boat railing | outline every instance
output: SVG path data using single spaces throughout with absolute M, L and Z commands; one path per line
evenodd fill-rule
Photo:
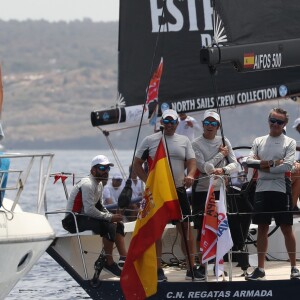
M 86 280 L 88 277 L 87 267 L 86 264 L 85 259 L 83 255 L 84 251 L 83 250 L 82 243 L 80 237 L 81 233 L 79 230 L 75 212 L 64 210 L 57 210 L 55 211 L 50 211 L 46 212 L 46 215 L 66 214 L 67 213 L 71 214 L 74 220 L 75 228 L 76 228 L 76 232 L 73 234 L 68 233 L 68 235 L 76 235 L 78 244 L 80 251 L 81 260 L 85 278 Z
M 18 204 L 29 178 L 31 181 L 32 170 L 37 168 L 38 175 L 38 179 L 36 187 L 37 188 L 36 197 L 36 213 L 43 213 L 42 209 L 46 204 L 44 203 L 45 199 L 46 188 L 49 178 L 53 160 L 54 154 L 50 153 L 22 154 L 18 153 L 4 153 L 0 155 L 1 168 L 0 171 L 1 182 L 0 180 L 0 188 L 1 198 L 0 207 L 5 193 L 8 192 L 10 200 L 13 202 L 9 209 L 12 213 Z

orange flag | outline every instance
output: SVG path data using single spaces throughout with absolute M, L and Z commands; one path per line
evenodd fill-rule
M 147 97 L 146 104 L 148 104 L 155 101 L 158 101 L 158 96 L 160 81 L 163 69 L 163 58 L 161 58 L 160 64 L 154 73 L 150 81 L 150 83 L 147 92 Z
M 150 169 L 139 214 L 132 237 L 124 267 L 121 276 L 121 285 L 124 295 L 127 300 L 133 299 L 138 300 L 151 296 L 157 292 L 157 263 L 155 242 L 161 238 L 164 229 L 167 223 L 173 220 L 180 220 L 182 216 L 177 194 L 165 147 L 162 139 L 159 144 L 153 163 Z

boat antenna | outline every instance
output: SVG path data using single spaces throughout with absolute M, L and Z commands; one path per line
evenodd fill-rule
M 144 101 L 142 114 L 140 119 L 140 123 L 139 123 L 137 136 L 134 149 L 131 165 L 133 165 L 135 155 L 139 139 L 141 129 L 143 120 L 144 114 L 146 110 L 147 97 L 154 69 L 154 63 L 157 53 L 158 44 L 163 22 L 165 15 L 166 4 L 166 0 L 163 0 L 163 4 L 161 16 L 161 21 L 159 25 L 159 28 L 155 44 L 154 52 L 152 58 L 150 71 L 148 83 L 147 88 L 145 93 L 145 97 Z M 123 208 L 127 207 L 130 203 L 131 199 L 131 197 L 129 199 L 130 191 L 131 189 L 131 194 L 132 196 L 132 188 L 131 188 L 132 180 L 131 182 L 132 167 L 129 171 L 129 177 L 126 182 L 125 186 L 122 191 L 118 199 L 118 204 L 119 208 Z M 155 109 L 157 109 L 158 102 L 156 105 Z
M 222 139 L 223 146 L 225 146 L 225 140 L 223 128 L 222 121 L 221 110 L 218 101 L 218 93 L 217 86 L 216 82 L 217 70 L 215 66 L 208 66 L 210 74 L 211 74 L 212 83 L 213 87 L 214 97 L 215 100 L 217 113 L 219 114 L 220 118 L 220 131 Z
M 1 141 L 4 137 L 4 133 L 2 127 L 2 116 L 3 100 L 3 90 L 2 75 L 1 64 L 0 67 L 0 139 Z
M 216 4 L 214 0 L 210 0 L 213 8 L 213 24 L 214 32 L 212 44 L 212 47 L 216 47 L 219 48 L 219 43 L 226 42 L 227 40 L 227 36 L 222 29 L 223 25 L 222 21 L 217 13 L 215 8 Z M 220 129 L 222 140 L 223 146 L 225 146 L 225 141 L 223 129 L 222 119 L 221 112 L 218 100 L 218 93 L 216 81 L 216 77 L 218 73 L 217 69 L 215 65 L 208 65 L 210 75 L 211 75 L 213 90 L 216 108 L 218 113 L 220 117 Z

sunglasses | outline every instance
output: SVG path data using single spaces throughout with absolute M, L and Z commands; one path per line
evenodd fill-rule
M 274 124 L 277 123 L 278 125 L 282 125 L 285 124 L 285 121 L 280 120 L 275 118 L 269 118 L 270 123 Z
M 110 166 L 108 165 L 99 165 L 98 168 L 100 171 L 110 171 Z
M 161 121 L 165 124 L 169 124 L 169 123 L 173 125 L 177 124 L 177 120 L 172 120 L 164 119 Z
M 205 126 L 209 126 L 210 125 L 214 127 L 216 127 L 220 124 L 216 121 L 210 121 L 206 120 L 204 121 L 203 122 L 204 127 Z

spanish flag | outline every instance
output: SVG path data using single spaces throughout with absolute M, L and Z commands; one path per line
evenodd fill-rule
M 160 239 L 167 223 L 173 220 L 180 220 L 182 216 L 177 194 L 164 143 L 162 138 L 158 146 L 154 160 L 149 171 L 149 175 L 147 180 L 140 211 L 135 226 L 124 267 L 121 276 L 121 285 L 124 295 L 127 300 L 138 300 L 147 298 L 157 292 L 157 262 L 155 242 Z
M 254 66 L 255 59 L 254 57 L 254 53 L 245 53 L 244 56 L 244 68 L 248 69 L 252 69 Z

